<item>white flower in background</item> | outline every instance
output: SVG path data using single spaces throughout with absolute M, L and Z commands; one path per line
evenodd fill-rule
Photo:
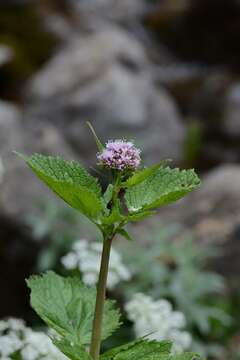
M 18 319 L 10 318 L 9 320 L 0 320 L 0 360 L 10 360 L 12 355 L 17 351 L 18 351 L 20 355 L 20 359 L 25 360 L 68 360 L 52 343 L 49 337 L 45 333 L 37 331 L 33 331 L 32 329 L 27 327 L 23 321 Z
M 61 260 L 64 267 L 69 270 L 78 268 L 82 275 L 82 279 L 85 284 L 90 285 L 94 285 L 97 283 L 99 270 L 100 266 L 101 256 L 103 244 L 99 242 L 90 242 L 84 239 L 76 241 L 73 245 L 72 250 L 65 256 Z M 130 279 L 131 275 L 129 271 L 122 262 L 121 256 L 113 247 L 111 250 L 109 268 L 107 287 L 112 290 L 120 281 L 126 281 Z
M 163 340 L 173 340 L 173 345 L 172 352 L 179 353 L 189 348 L 191 344 L 191 335 L 187 332 L 183 330 L 186 324 L 185 315 L 178 311 L 173 311 L 172 306 L 168 301 L 161 299 L 155 302 L 152 298 L 141 293 L 138 293 L 133 296 L 132 300 L 128 302 L 125 306 L 129 319 L 133 321 L 134 325 L 134 329 L 137 337 L 147 336 L 148 339 Z

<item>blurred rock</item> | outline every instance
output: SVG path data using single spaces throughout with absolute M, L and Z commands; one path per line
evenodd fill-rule
M 199 243 L 208 245 L 211 244 L 218 246 L 222 251 L 221 257 L 216 261 L 216 265 L 220 272 L 232 276 L 238 276 L 240 269 L 239 256 L 240 258 L 240 244 L 239 240 L 240 226 L 240 165 L 222 165 L 208 173 L 203 179 L 202 186 L 184 199 L 177 203 L 160 211 L 161 217 L 166 222 L 172 223 L 179 222 L 184 225 L 185 229 L 189 229 L 193 232 L 194 238 Z
M 95 0 L 85 0 L 81 1 L 75 0 L 71 0 L 70 3 L 75 13 L 76 13 L 84 18 L 90 23 L 92 19 L 92 24 L 94 27 L 94 20 L 95 22 L 95 26 L 98 25 L 101 20 L 105 21 L 107 20 L 124 23 L 129 23 L 135 19 L 139 19 L 145 12 L 147 7 L 147 4 L 145 0 L 101 0 L 96 2 Z
M 224 130 L 226 133 L 228 135 L 235 138 L 240 136 L 240 83 L 236 83 L 231 86 L 227 94 L 225 101 L 225 106 L 223 120 L 223 124 Z
M 7 63 L 12 59 L 13 55 L 13 51 L 8 47 L 4 45 L 0 45 L 0 66 L 1 66 Z
M 2 158 L 7 162 L 11 162 L 10 160 L 12 156 L 11 151 L 15 150 L 22 146 L 21 128 L 19 123 L 20 117 L 20 113 L 18 109 L 13 105 L 11 103 L 0 101 L 0 153 Z
M 89 137 L 83 124 L 86 120 L 90 120 L 103 140 L 113 137 L 137 138 L 146 155 L 146 160 L 150 162 L 160 158 L 171 157 L 176 161 L 181 160 L 185 130 L 179 113 L 171 97 L 163 90 L 157 88 L 148 69 L 148 61 L 144 49 L 138 41 L 126 32 L 117 28 L 109 28 L 81 39 L 74 39 L 68 46 L 63 48 L 31 81 L 26 92 L 32 103 L 29 117 L 27 118 L 31 121 L 32 116 L 57 126 L 68 141 L 78 152 L 93 159 L 94 151 L 89 145 Z
M 141 68 L 146 64 L 146 60 L 143 48 L 134 38 L 126 32 L 117 28 L 111 27 L 100 32 L 81 38 L 76 38 L 71 41 L 50 60 L 45 67 L 34 76 L 28 89 L 28 95 L 38 100 L 47 99 L 54 96 L 71 95 L 76 89 L 93 81 L 104 73 L 111 65 L 114 61 L 125 62 L 131 68 Z
M 13 150 L 30 154 L 34 152 L 38 152 L 52 154 L 61 154 L 69 158 L 75 157 L 68 146 L 62 138 L 57 129 L 50 125 L 42 127 L 35 123 L 35 127 L 24 126 L 21 111 L 12 104 L 4 102 L 0 102 L 0 156 L 4 170 L 0 185 L 1 189 L 0 194 L 0 214 L 6 216 L 19 215 L 24 216 L 27 212 L 32 211 L 36 208 L 36 204 L 42 196 L 49 196 L 49 193 L 42 184 L 35 179 L 33 174 L 27 168 L 23 161 L 13 154 Z

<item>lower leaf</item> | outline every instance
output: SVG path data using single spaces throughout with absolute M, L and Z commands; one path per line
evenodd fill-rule
M 71 343 L 63 339 L 59 340 L 60 339 L 53 339 L 53 344 L 65 355 L 70 359 L 73 360 L 91 360 L 91 358 L 89 354 L 86 351 L 84 347 L 80 345 L 75 343 Z

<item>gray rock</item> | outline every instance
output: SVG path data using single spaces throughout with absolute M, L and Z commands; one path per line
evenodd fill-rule
M 159 160 L 158 158 L 171 157 L 178 162 L 181 158 L 185 131 L 178 110 L 171 97 L 163 90 L 157 88 L 148 70 L 148 62 L 144 49 L 138 41 L 120 29 L 111 27 L 106 30 L 88 36 L 79 40 L 73 40 L 67 47 L 62 49 L 35 77 L 29 85 L 27 92 L 32 101 L 31 114 L 27 118 L 35 117 L 37 122 L 44 121 L 58 126 L 71 145 L 80 153 L 92 160 L 95 150 L 89 146 L 89 136 L 86 129 L 83 125 L 86 120 L 90 120 L 103 140 L 114 137 L 138 138 L 140 146 L 144 147 L 144 153 L 148 162 Z
M 70 94 L 80 87 L 88 84 L 94 81 L 104 73 L 111 65 L 115 61 L 124 61 L 134 67 L 142 67 L 146 62 L 144 51 L 141 45 L 130 35 L 126 32 L 115 27 L 111 27 L 106 30 L 101 31 L 94 34 L 76 38 L 71 41 L 50 60 L 47 64 L 30 82 L 27 92 L 31 98 L 44 99 L 49 99 L 50 97 Z
M 101 18 L 104 22 L 105 20 L 124 23 L 128 23 L 135 19 L 139 19 L 145 12 L 147 8 L 147 2 L 144 0 L 102 0 L 98 1 L 90 0 L 81 0 L 83 1 L 75 0 L 71 0 L 70 3 L 75 14 L 82 16 L 87 17 L 88 22 L 92 20 L 93 21 L 100 23 Z M 94 26 L 94 23 L 91 24 Z
M 21 111 L 11 104 L 1 101 L 0 104 L 0 156 L 4 171 L 2 175 L 0 186 L 1 187 L 0 196 L 0 214 L 3 216 L 21 216 L 36 209 L 37 203 L 44 196 L 51 196 L 45 186 L 41 184 L 26 166 L 23 161 L 13 154 L 13 150 L 30 154 L 34 152 L 38 152 L 52 154 L 61 154 L 69 158 L 74 158 L 74 155 L 64 141 L 57 129 L 52 126 L 44 124 L 34 124 L 33 128 L 24 124 Z
M 208 245 L 210 244 L 218 246 L 221 250 L 222 255 L 215 264 L 219 270 L 226 275 L 235 276 L 239 274 L 240 268 L 239 258 L 240 254 L 240 244 L 239 240 L 240 226 L 240 165 L 223 165 L 208 173 L 203 179 L 202 186 L 198 189 L 179 202 L 160 211 L 160 218 L 166 223 L 179 223 L 183 224 L 183 233 L 187 230 L 193 231 L 194 239 L 199 243 Z
M 225 107 L 224 111 L 223 124 L 224 130 L 226 134 L 232 137 L 239 137 L 240 135 L 240 84 L 236 83 L 230 87 L 225 100 Z

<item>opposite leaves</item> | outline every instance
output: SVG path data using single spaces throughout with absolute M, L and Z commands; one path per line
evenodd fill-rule
M 71 206 L 81 212 L 92 220 L 97 220 L 100 216 L 104 208 L 103 200 L 101 197 L 101 188 L 96 179 L 87 172 L 80 164 L 75 161 L 66 161 L 59 157 L 45 156 L 37 154 L 29 157 L 21 156 L 27 164 L 41 180 Z
M 81 283 L 77 277 L 69 277 L 65 278 L 58 275 L 53 272 L 48 272 L 40 276 L 33 276 L 26 282 L 31 290 L 31 305 L 37 313 L 48 326 L 52 328 L 65 340 L 69 343 L 81 345 L 86 345 L 90 344 L 96 296 L 95 288 L 91 288 Z M 103 340 L 110 336 L 114 330 L 118 328 L 120 324 L 119 319 L 120 316 L 118 311 L 114 309 L 114 303 L 108 299 L 105 304 L 103 320 L 102 339 Z
M 153 209 L 163 205 L 165 205 L 178 200 L 200 185 L 200 181 L 194 170 L 187 170 L 171 169 L 168 167 L 162 167 L 155 171 L 154 174 L 148 177 L 142 182 L 126 190 L 125 198 L 128 209 L 130 213 L 139 212 L 146 210 Z

